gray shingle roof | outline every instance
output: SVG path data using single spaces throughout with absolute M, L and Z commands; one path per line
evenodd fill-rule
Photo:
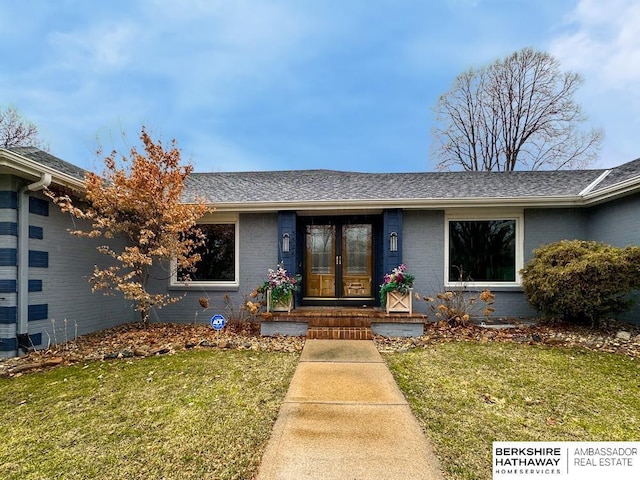
M 614 168 L 611 171 L 593 190 L 595 192 L 634 178 L 640 178 L 640 159 L 636 159 L 636 160 L 629 162 Z
M 8 150 L 48 167 L 81 180 L 84 180 L 87 171 L 70 163 L 52 155 L 35 147 L 9 147 Z
M 213 204 L 243 204 L 280 203 L 307 204 L 313 202 L 371 202 L 448 200 L 519 199 L 575 199 L 607 171 L 603 169 L 567 171 L 463 172 L 370 173 L 324 170 L 305 170 L 203 173 L 193 173 L 186 183 L 182 199 L 187 202 L 203 199 Z M 8 150 L 76 179 L 83 180 L 87 171 L 35 147 L 12 147 Z M 592 194 L 633 179 L 640 190 L 640 158 L 614 168 L 590 190 Z
M 188 202 L 198 197 L 213 203 L 237 203 L 335 201 L 425 199 L 553 197 L 576 196 L 602 174 L 601 170 L 519 172 L 446 172 L 394 173 L 362 173 L 325 170 L 302 170 L 304 171 L 194 173 L 189 179 L 185 187 L 184 200 Z

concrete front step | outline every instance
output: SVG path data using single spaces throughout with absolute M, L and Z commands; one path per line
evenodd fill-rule
M 309 326 L 307 333 L 307 339 L 334 340 L 370 340 L 374 337 L 370 327 L 356 327 L 350 326 L 328 327 L 327 326 L 313 327 Z

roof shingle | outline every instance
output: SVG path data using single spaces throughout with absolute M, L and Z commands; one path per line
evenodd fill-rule
M 84 180 L 87 171 L 70 163 L 52 155 L 35 147 L 9 147 L 8 150 L 48 167 L 78 179 Z
M 403 201 L 473 199 L 522 199 L 575 198 L 608 171 L 604 169 L 582 170 L 491 172 L 428 172 L 406 173 L 368 173 L 327 170 L 308 170 L 193 173 L 187 180 L 182 200 L 189 203 L 201 198 L 212 204 L 310 203 L 314 202 Z M 35 147 L 10 147 L 10 151 L 74 178 L 83 180 L 87 171 Z M 592 193 L 635 179 L 640 187 L 640 158 L 609 170 L 607 175 L 592 188 Z
M 512 198 L 576 196 L 603 173 L 599 170 L 516 172 L 440 172 L 400 173 L 364 173 L 323 170 L 278 171 L 274 172 L 243 172 L 195 173 L 189 178 L 185 187 L 184 198 L 187 202 L 202 198 L 212 203 L 310 202 L 317 201 L 453 199 L 458 198 Z

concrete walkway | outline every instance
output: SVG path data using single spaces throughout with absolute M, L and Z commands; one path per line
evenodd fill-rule
M 352 480 L 443 479 L 438 462 L 429 443 L 423 434 L 405 399 L 372 341 L 327 340 L 307 340 L 298 366 L 264 454 L 257 480 L 347 479 Z

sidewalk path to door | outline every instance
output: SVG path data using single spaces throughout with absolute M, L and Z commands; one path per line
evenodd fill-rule
M 413 415 L 408 404 L 372 341 L 326 340 L 307 340 L 298 366 L 271 435 L 257 476 L 257 480 L 343 480 L 390 480 L 403 479 L 440 480 L 444 478 L 432 448 Z

